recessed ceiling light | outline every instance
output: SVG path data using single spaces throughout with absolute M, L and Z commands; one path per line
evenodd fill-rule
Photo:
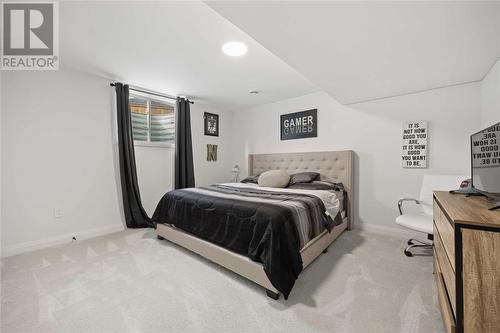
M 248 49 L 246 45 L 242 42 L 232 41 L 233 42 L 228 42 L 222 45 L 222 51 L 227 55 L 235 57 L 242 56 L 246 54 Z

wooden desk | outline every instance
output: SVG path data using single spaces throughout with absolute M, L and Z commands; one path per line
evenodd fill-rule
M 447 332 L 470 333 L 500 333 L 500 211 L 488 211 L 492 204 L 483 197 L 466 197 L 460 194 L 451 194 L 447 192 L 435 191 L 434 196 L 433 218 L 434 222 L 434 268 L 439 304 L 445 327 Z

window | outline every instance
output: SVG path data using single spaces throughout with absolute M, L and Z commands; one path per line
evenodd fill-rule
M 139 145 L 154 145 L 165 146 L 174 144 L 175 140 L 175 112 L 174 103 L 163 100 L 155 99 L 145 95 L 134 94 L 129 96 L 132 124 L 133 138 L 135 143 Z

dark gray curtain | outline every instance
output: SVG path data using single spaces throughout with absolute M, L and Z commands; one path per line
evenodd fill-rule
M 195 186 L 195 181 L 193 161 L 193 156 L 190 119 L 190 105 L 189 100 L 182 98 L 177 98 L 176 117 L 176 125 L 175 160 L 175 189 L 187 188 Z
M 120 83 L 115 84 L 117 107 L 118 137 L 119 151 L 119 157 L 121 184 L 124 212 L 127 228 L 134 228 L 149 227 L 153 225 L 142 205 L 138 184 L 136 166 L 134 146 L 131 123 L 131 116 L 129 102 L 129 87 Z

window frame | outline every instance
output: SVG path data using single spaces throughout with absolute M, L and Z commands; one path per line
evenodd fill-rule
M 169 105 L 173 107 L 174 111 L 174 125 L 176 128 L 176 101 L 167 98 L 163 98 L 159 96 L 149 94 L 130 90 L 129 95 L 131 97 L 135 97 L 139 98 L 146 99 L 147 103 L 147 111 L 148 109 L 147 118 L 147 141 L 136 141 L 134 138 L 134 146 L 144 147 L 163 148 L 175 148 L 175 129 L 174 132 L 174 142 L 151 142 L 151 119 L 150 121 L 151 113 L 151 101 L 161 102 Z M 129 112 L 132 113 L 131 109 Z

